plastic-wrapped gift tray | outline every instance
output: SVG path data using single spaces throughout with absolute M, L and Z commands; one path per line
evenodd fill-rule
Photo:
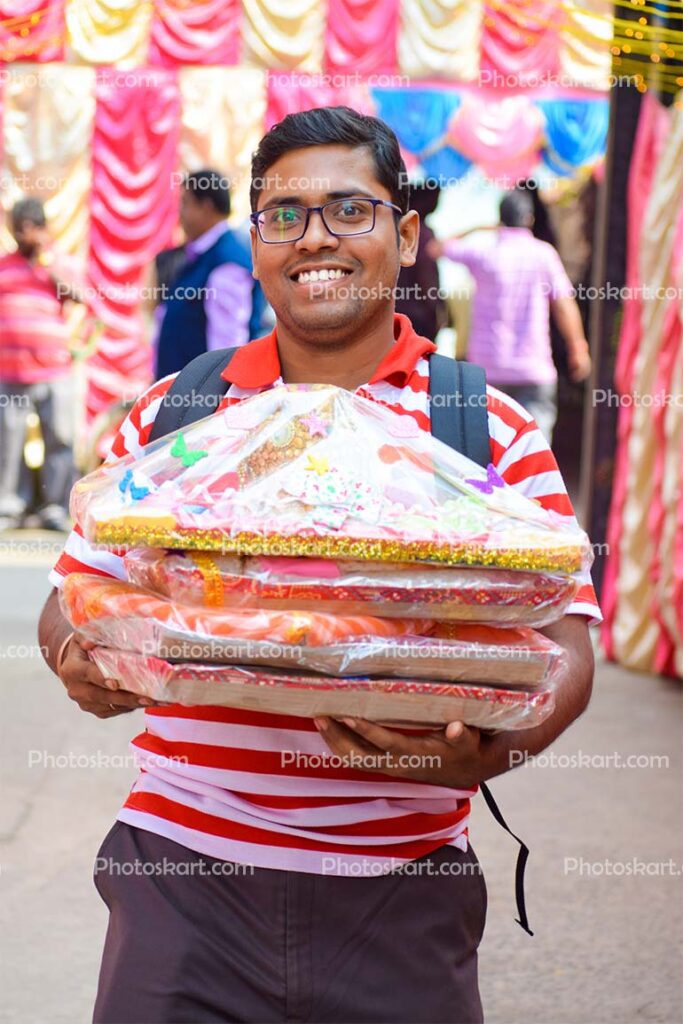
M 62 607 L 72 626 L 88 639 L 103 646 L 157 656 L 166 660 L 268 665 L 272 667 L 313 671 L 336 676 L 383 675 L 452 681 L 461 680 L 529 687 L 547 683 L 561 664 L 561 649 L 547 638 L 531 629 L 505 629 L 477 625 L 330 615 L 324 613 L 259 611 L 248 609 L 211 609 L 181 605 L 125 582 L 74 573 L 65 580 L 61 593 Z
M 483 729 L 514 730 L 538 726 L 551 714 L 554 707 L 554 695 L 551 688 L 531 692 L 461 683 L 430 682 L 425 680 L 386 678 L 334 678 L 308 673 L 251 667 L 206 665 L 193 663 L 173 663 L 154 657 L 97 647 L 89 655 L 106 678 L 118 680 L 121 687 L 163 703 L 224 706 L 305 717 L 328 715 L 334 717 L 354 716 L 389 724 L 442 726 L 451 721 L 460 721 Z
M 187 604 L 214 607 L 238 607 L 280 610 L 295 609 L 350 615 L 374 615 L 483 623 L 488 624 L 542 626 L 561 618 L 579 588 L 576 579 L 567 575 L 494 569 L 475 569 L 413 563 L 398 564 L 268 556 L 245 557 L 207 552 L 136 548 L 124 556 L 128 578 L 141 586 Z
M 574 524 L 544 509 L 505 482 L 491 464 L 485 470 L 419 428 L 413 419 L 341 389 L 324 385 L 282 385 L 241 402 L 147 446 L 140 458 L 127 457 L 104 465 L 73 487 L 71 512 L 88 541 L 124 549 L 137 546 L 216 551 L 227 553 L 335 558 L 371 561 L 438 563 L 571 574 L 589 565 L 592 556 L 587 536 Z

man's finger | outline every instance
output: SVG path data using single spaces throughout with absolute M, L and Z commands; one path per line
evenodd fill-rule
M 89 709 L 110 707 L 134 709 L 143 706 L 151 706 L 154 702 L 149 698 L 127 691 L 120 690 L 108 692 L 101 687 L 83 681 L 79 681 L 67 688 L 68 695 L 83 708 L 87 704 Z
M 358 734 L 334 719 L 326 718 L 315 718 L 315 724 L 331 751 L 342 759 L 346 759 L 352 767 L 363 767 L 357 764 L 357 759 L 368 759 L 367 771 L 380 770 L 384 773 L 394 774 L 387 762 L 387 756 L 386 752 L 375 746 Z
M 393 729 L 389 729 L 375 723 L 358 718 L 343 718 L 342 722 L 349 728 L 380 749 L 393 754 L 411 754 L 415 752 L 416 743 L 431 741 L 439 735 L 427 732 L 421 735 L 406 735 Z

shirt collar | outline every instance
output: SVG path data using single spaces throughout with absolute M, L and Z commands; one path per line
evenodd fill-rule
M 244 389 L 264 388 L 274 385 L 281 375 L 276 328 L 271 333 L 238 349 L 228 365 L 221 374 L 223 379 Z M 385 381 L 400 386 L 404 386 L 420 358 L 436 351 L 436 346 L 430 341 L 415 332 L 409 319 L 404 314 L 394 314 L 394 329 L 395 343 L 382 360 L 368 383 L 373 384 Z
M 188 258 L 195 258 L 201 255 L 214 245 L 223 234 L 228 230 L 228 226 L 226 222 L 220 221 L 197 238 L 185 244 L 185 253 Z

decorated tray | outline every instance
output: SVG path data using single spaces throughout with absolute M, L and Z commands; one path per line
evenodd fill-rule
M 307 556 L 371 561 L 420 562 L 571 573 L 589 565 L 591 554 L 586 534 L 507 485 L 492 466 L 484 470 L 419 428 L 413 419 L 341 389 L 320 385 L 282 386 L 230 407 L 148 446 L 138 460 L 128 457 L 105 465 L 73 487 L 71 513 L 89 541 L 119 548 L 139 545 L 254 555 Z

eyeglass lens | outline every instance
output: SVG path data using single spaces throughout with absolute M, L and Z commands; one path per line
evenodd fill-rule
M 374 225 L 374 206 L 371 202 L 360 199 L 343 199 L 325 205 L 322 210 L 323 221 L 328 230 L 336 235 L 350 235 L 370 231 Z M 263 211 L 259 220 L 261 233 L 265 241 L 296 241 L 304 235 L 307 213 L 305 208 L 297 206 L 278 206 Z

